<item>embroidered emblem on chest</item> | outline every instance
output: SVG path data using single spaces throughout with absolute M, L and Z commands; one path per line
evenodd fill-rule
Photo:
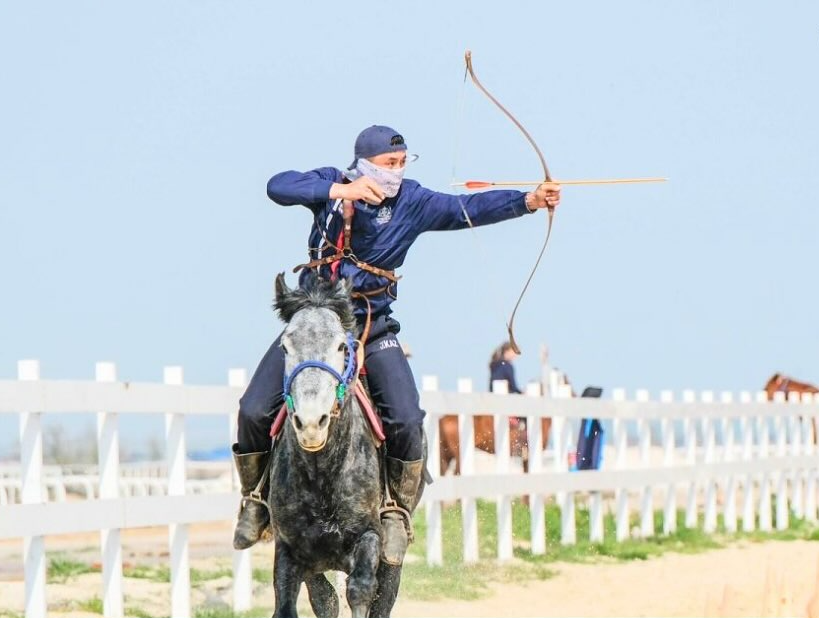
M 378 211 L 375 218 L 375 222 L 380 225 L 386 224 L 390 221 L 392 216 L 392 212 L 391 207 L 387 206 L 382 206 Z

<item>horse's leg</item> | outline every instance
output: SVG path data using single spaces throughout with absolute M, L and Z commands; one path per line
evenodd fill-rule
M 312 609 L 315 615 L 322 618 L 337 618 L 339 613 L 339 601 L 335 590 L 324 574 L 321 573 L 308 576 L 304 579 L 307 588 Z
M 275 543 L 274 575 L 275 607 L 273 618 L 298 617 L 297 608 L 297 599 L 302 577 L 300 571 L 292 557 L 286 544 L 280 540 Z
M 376 574 L 380 561 L 381 539 L 375 531 L 371 530 L 364 533 L 357 542 L 353 551 L 351 569 L 347 581 L 347 600 L 352 612 L 352 618 L 366 618 L 371 604 L 376 593 L 377 583 Z
M 542 417 L 541 422 L 542 444 L 538 450 L 538 454 L 540 457 L 542 451 L 547 447 L 551 429 L 552 421 L 551 417 Z
M 371 606 L 369 618 L 389 618 L 398 594 L 400 584 L 402 568 L 401 566 L 395 566 L 382 562 L 379 565 L 377 576 L 378 584 L 378 589 L 376 593 L 376 597 Z

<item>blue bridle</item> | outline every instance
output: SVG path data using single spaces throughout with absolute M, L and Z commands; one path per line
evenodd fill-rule
M 290 391 L 293 380 L 303 370 L 309 368 L 318 368 L 328 372 L 334 376 L 338 382 L 336 389 L 336 400 L 340 411 L 356 373 L 355 338 L 349 330 L 346 334 L 347 344 L 347 351 L 343 374 L 339 374 L 334 368 L 324 362 L 312 360 L 304 361 L 298 364 L 289 375 L 284 371 L 284 398 L 289 412 L 293 413 L 295 408 Z

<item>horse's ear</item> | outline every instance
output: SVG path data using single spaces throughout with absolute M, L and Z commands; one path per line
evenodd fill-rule
M 285 281 L 285 273 L 283 272 L 277 275 L 275 282 L 275 304 L 280 307 L 286 297 L 293 292 L 287 285 Z

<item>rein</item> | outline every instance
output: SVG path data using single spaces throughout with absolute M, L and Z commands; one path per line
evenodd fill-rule
M 351 385 L 357 374 L 356 350 L 354 335 L 349 330 L 346 334 L 347 342 L 347 352 L 343 374 L 339 374 L 333 367 L 321 361 L 312 360 L 304 361 L 298 364 L 289 375 L 285 371 L 284 378 L 284 398 L 289 413 L 295 413 L 295 408 L 291 393 L 291 388 L 294 378 L 303 370 L 309 368 L 318 368 L 331 374 L 338 382 L 336 389 L 336 401 L 330 416 L 335 417 L 339 416 L 347 395 L 351 392 Z

